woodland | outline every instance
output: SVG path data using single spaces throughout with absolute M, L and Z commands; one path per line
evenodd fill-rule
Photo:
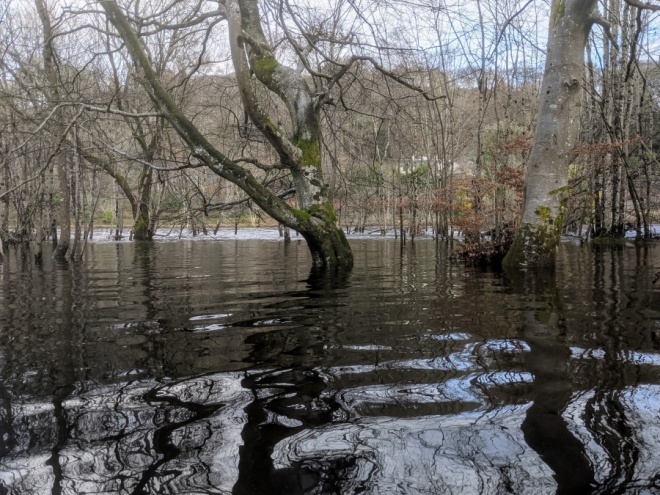
M 651 238 L 660 215 L 660 67 L 658 63 L 658 4 L 629 0 L 329 0 L 175 0 L 72 2 L 64 0 L 0 0 L 0 251 L 26 245 L 38 263 L 50 242 L 54 258 L 82 259 L 88 242 L 103 229 L 116 238 L 151 242 L 162 228 L 199 234 L 255 225 L 279 226 L 287 236 L 292 229 L 305 239 L 317 266 L 350 266 L 353 259 L 348 239 L 353 232 L 389 234 L 406 243 L 421 235 L 460 240 L 463 257 L 490 262 L 498 258 L 513 267 L 552 265 L 562 235 L 592 242 L 615 242 L 626 237 Z

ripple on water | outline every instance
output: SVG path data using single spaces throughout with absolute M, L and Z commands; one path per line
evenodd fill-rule
M 562 245 L 556 273 L 525 275 L 469 268 L 450 260 L 445 246 L 422 240 L 403 249 L 391 239 L 354 242 L 355 267 L 351 274 L 310 272 L 305 244 L 238 239 L 221 232 L 219 242 L 93 243 L 84 263 L 56 264 L 47 255 L 39 268 L 19 252 L 11 251 L 0 273 L 0 493 L 187 493 L 253 494 L 400 493 L 586 493 L 596 485 L 601 493 L 653 493 L 660 475 L 660 343 L 657 334 L 660 287 L 649 282 L 660 262 L 658 245 L 621 249 Z

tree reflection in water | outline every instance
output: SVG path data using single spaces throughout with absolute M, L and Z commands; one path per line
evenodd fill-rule
M 566 330 L 563 316 L 561 295 L 557 287 L 555 273 L 551 271 L 543 271 L 507 273 L 513 284 L 527 300 L 523 336 L 530 349 L 525 358 L 525 367 L 534 377 L 531 405 L 521 426 L 526 443 L 536 451 L 552 470 L 557 484 L 557 494 L 590 493 L 595 486 L 593 470 L 586 456 L 582 443 L 572 434 L 562 413 L 570 402 L 573 392 L 573 384 L 569 372 L 570 350 L 566 343 Z
M 650 284 L 657 247 L 594 252 L 568 245 L 557 273 L 500 274 L 471 271 L 449 262 L 433 243 L 419 243 L 413 252 L 386 242 L 356 245 L 356 267 L 352 274 L 312 273 L 305 278 L 294 274 L 303 254 L 291 243 L 283 266 L 267 271 L 282 245 L 252 242 L 231 255 L 230 246 L 196 244 L 127 246 L 96 246 L 88 264 L 32 266 L 16 253 L 2 267 L 0 331 L 0 493 L 218 493 L 222 494 L 439 493 L 651 493 L 660 489 L 660 359 L 651 336 L 660 319 L 660 292 Z

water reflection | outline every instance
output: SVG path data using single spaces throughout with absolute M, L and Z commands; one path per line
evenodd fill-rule
M 591 493 L 595 485 L 593 469 L 585 453 L 584 446 L 572 432 L 562 414 L 570 402 L 575 388 L 569 370 L 571 351 L 566 343 L 567 331 L 564 320 L 563 303 L 554 270 L 540 270 L 532 272 L 507 272 L 508 276 L 525 305 L 523 335 L 531 351 L 525 356 L 525 367 L 534 377 L 531 397 L 533 401 L 521 426 L 526 443 L 539 454 L 542 459 L 554 473 L 554 478 L 557 483 L 557 494 Z
M 307 263 L 304 245 L 250 241 L 93 246 L 85 264 L 56 264 L 46 256 L 40 266 L 15 251 L 0 268 L 0 493 L 234 493 L 238 494 L 421 493 L 651 493 L 660 490 L 660 357 L 656 335 L 660 326 L 660 288 L 651 283 L 660 255 L 656 244 L 610 250 L 563 245 L 557 272 L 529 274 L 482 272 L 448 261 L 449 251 L 430 242 L 416 242 L 414 251 L 389 241 L 360 241 L 354 244 L 356 265 L 351 275 L 300 271 Z

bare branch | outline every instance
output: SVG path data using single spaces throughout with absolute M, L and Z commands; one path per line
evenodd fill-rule
M 271 165 L 267 165 L 262 163 L 255 159 L 249 158 L 242 158 L 235 160 L 238 163 L 249 163 L 265 171 L 280 170 L 284 170 L 290 168 L 285 165 L 279 162 Z
M 650 3 L 642 3 L 641 1 L 637 0 L 624 0 L 628 5 L 642 9 L 654 11 L 660 11 L 660 6 L 654 5 Z
M 611 23 L 603 17 L 596 11 L 593 17 L 590 18 L 590 21 L 594 24 L 601 26 L 601 27 L 611 43 L 618 50 L 619 48 L 616 40 L 613 35 L 611 31 Z
M 48 168 L 53 159 L 60 151 L 63 143 L 65 142 L 67 135 L 82 113 L 84 109 L 81 109 L 67 125 L 57 143 L 55 148 L 48 158 L 45 163 L 37 172 L 37 173 L 12 188 L 7 190 L 0 195 L 0 199 L 10 193 L 39 178 Z M 2 165 L 4 168 L 7 158 L 4 159 Z

